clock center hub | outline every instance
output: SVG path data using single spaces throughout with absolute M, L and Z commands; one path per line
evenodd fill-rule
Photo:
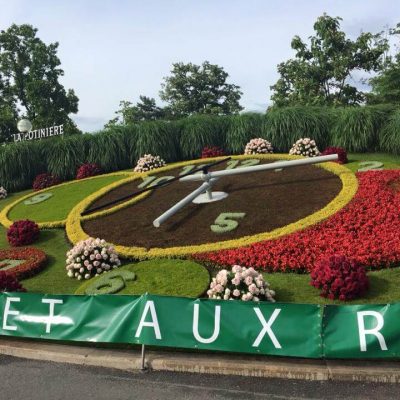
M 216 191 L 212 192 L 208 192 L 201 194 L 195 198 L 192 202 L 195 204 L 200 204 L 213 202 L 225 199 L 228 195 L 228 193 L 220 191 Z

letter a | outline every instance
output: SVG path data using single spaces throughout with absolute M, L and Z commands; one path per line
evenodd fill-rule
M 143 327 L 152 327 L 154 330 L 156 339 L 160 340 L 162 339 L 160 331 L 159 325 L 155 308 L 154 303 L 154 302 L 150 300 L 148 301 L 147 301 L 136 333 L 135 337 L 140 337 L 141 333 Z M 151 315 L 152 321 L 150 322 L 145 322 L 147 315 L 147 314 L 149 310 Z

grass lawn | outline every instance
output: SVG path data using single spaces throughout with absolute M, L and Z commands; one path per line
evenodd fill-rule
M 97 178 L 84 181 L 74 181 L 69 185 L 55 187 L 49 190 L 54 195 L 46 200 L 35 204 L 27 205 L 22 201 L 13 208 L 8 215 L 9 219 L 13 221 L 28 218 L 37 222 L 46 222 L 62 220 L 66 219 L 69 213 L 74 206 L 86 197 L 94 192 L 107 185 L 127 177 L 125 175 L 101 176 Z M 31 191 L 34 197 L 35 192 Z M 24 192 L 29 194 L 29 191 Z
M 396 169 L 400 168 L 400 156 L 382 153 L 349 153 L 348 156 L 348 163 L 343 165 L 345 166 L 354 172 L 357 172 L 358 169 L 363 167 L 358 164 L 364 161 L 378 161 L 383 163 L 383 169 Z
M 187 260 L 161 259 L 156 259 L 127 265 L 120 268 L 136 273 L 136 279 L 125 283 L 126 287 L 117 294 L 141 294 L 146 293 L 158 295 L 164 295 L 190 297 L 199 297 L 208 289 L 210 278 L 208 271 L 203 267 L 197 263 Z M 85 290 L 87 286 L 92 284 L 92 279 L 82 284 L 76 293 L 79 294 L 85 294 Z

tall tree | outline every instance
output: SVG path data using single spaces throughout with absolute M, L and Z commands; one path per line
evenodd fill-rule
M 375 77 L 369 80 L 373 90 L 368 95 L 368 102 L 372 104 L 387 103 L 400 104 L 400 51 L 398 43 L 397 45 L 397 52 L 394 57 L 387 57 L 383 70 Z M 397 26 L 389 31 L 390 35 L 396 36 L 400 37 L 400 22 Z
M 121 124 L 125 125 L 142 121 L 155 120 L 167 118 L 168 114 L 167 110 L 163 108 L 157 106 L 155 99 L 144 96 L 141 95 L 139 101 L 134 105 L 128 101 L 121 101 L 119 110 L 115 112 L 118 116 L 110 121 L 106 126 L 111 126 L 117 124 Z
M 172 114 L 177 117 L 187 116 L 198 113 L 205 114 L 219 114 L 224 115 L 237 113 L 244 108 L 239 103 L 242 93 L 239 86 L 227 83 L 228 73 L 226 73 L 222 67 L 205 61 L 201 66 L 190 63 L 186 64 L 182 63 L 174 63 L 169 77 L 165 77 L 160 94 L 161 99 L 168 103 L 170 109 Z
M 299 104 L 306 105 L 341 105 L 358 104 L 365 101 L 365 94 L 350 82 L 353 71 L 376 71 L 381 68 L 383 55 L 388 48 L 388 42 L 381 34 L 361 33 L 354 41 L 347 38 L 345 33 L 340 30 L 340 17 L 333 18 L 325 14 L 318 18 L 314 25 L 315 35 L 310 37 L 310 42 L 308 46 L 298 35 L 292 39 L 291 46 L 295 52 L 295 58 L 279 64 L 278 69 L 280 76 L 276 84 L 270 87 L 274 92 L 271 98 L 276 106 L 282 106 Z
M 42 40 L 37 37 L 37 30 L 30 25 L 17 25 L 13 24 L 9 29 L 0 32 L 0 96 L 5 98 L 10 109 L 15 111 L 17 118 L 26 117 L 33 123 L 34 127 L 51 124 L 66 124 L 68 128 L 77 131 L 76 127 L 68 114 L 78 112 L 78 99 L 73 90 L 65 90 L 59 79 L 64 73 L 60 66 L 60 61 L 57 55 L 58 43 L 45 44 Z

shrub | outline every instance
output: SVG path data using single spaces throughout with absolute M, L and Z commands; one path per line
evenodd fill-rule
M 215 157 L 224 156 L 225 154 L 224 150 L 221 148 L 217 146 L 207 146 L 205 147 L 204 147 L 201 154 L 201 158 L 211 158 Z
M 340 147 L 328 147 L 320 154 L 323 155 L 338 154 L 338 160 L 335 162 L 338 162 L 340 164 L 344 164 L 348 162 L 347 154 L 346 150 Z
M 302 138 L 298 140 L 292 145 L 291 151 L 290 149 L 289 154 L 292 155 L 301 155 L 307 157 L 315 157 L 320 155 L 320 153 L 316 145 L 315 141 L 310 139 L 311 138 Z
M 72 249 L 67 252 L 66 268 L 68 277 L 79 279 L 88 279 L 92 277 L 116 268 L 121 265 L 119 258 L 113 246 L 109 244 L 104 240 L 97 238 L 88 238 L 88 239 L 78 242 Z
M 244 154 L 264 154 L 273 153 L 273 148 L 270 142 L 262 138 L 254 138 L 256 139 L 251 139 L 246 145 L 244 150 Z
M 226 144 L 225 146 L 228 151 L 233 154 L 238 154 L 242 153 L 243 149 L 248 141 L 255 136 L 258 137 L 262 134 L 261 130 L 263 122 L 264 115 L 260 113 L 245 113 L 241 114 L 230 116 L 230 123 L 226 133 Z
M 7 196 L 7 191 L 4 187 L 0 186 L 0 199 L 5 199 Z
M 101 174 L 102 170 L 101 169 L 97 164 L 93 163 L 87 163 L 80 166 L 77 171 L 76 178 L 77 179 L 81 179 Z
M 7 231 L 7 238 L 9 243 L 13 246 L 23 246 L 28 245 L 32 243 L 38 239 L 40 231 L 38 225 L 34 222 L 30 220 L 18 220 L 13 223 Z
M 24 288 L 13 274 L 8 274 L 4 271 L 0 271 L 0 292 L 26 292 L 26 289 Z
M 310 284 L 315 287 L 321 289 L 321 296 L 333 299 L 338 299 L 342 301 L 350 300 L 360 297 L 368 290 L 369 284 L 368 278 L 364 268 L 354 260 L 338 254 L 320 259 L 316 264 L 314 270 L 310 273 L 311 279 Z
M 264 280 L 262 275 L 251 267 L 249 268 L 242 267 L 238 265 L 234 265 L 230 271 L 224 269 L 219 271 L 217 275 L 213 278 L 208 291 L 207 292 L 208 298 L 229 300 L 230 299 L 248 301 L 255 301 L 266 300 L 272 302 L 276 301 L 274 299 L 275 292 L 269 289 L 269 284 Z
M 33 190 L 36 191 L 59 184 L 61 182 L 59 178 L 49 173 L 44 173 L 36 176 L 33 183 Z
M 166 165 L 165 161 L 159 156 L 154 156 L 150 154 L 145 154 L 144 156 L 139 159 L 134 169 L 134 172 L 146 172 L 151 170 L 154 169 L 162 167 Z
M 379 136 L 380 142 L 380 147 L 383 151 L 387 151 L 387 152 L 396 154 L 400 154 L 400 134 L 399 136 L 400 128 L 400 109 L 392 114 L 388 120 L 387 124 L 382 129 L 380 137 Z

